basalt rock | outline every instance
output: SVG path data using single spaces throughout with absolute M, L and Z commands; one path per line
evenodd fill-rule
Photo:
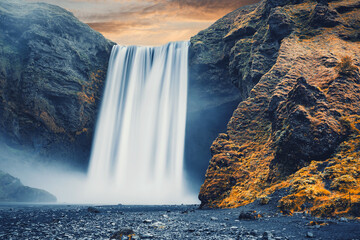
M 280 164 L 282 174 L 290 174 L 307 165 L 313 160 L 323 160 L 329 157 L 340 143 L 346 133 L 336 115 L 334 116 L 329 105 L 325 94 L 317 87 L 308 84 L 304 78 L 300 77 L 293 88 L 279 105 L 273 114 L 272 123 L 273 139 L 275 151 L 275 156 L 271 166 Z
M 0 2 L 0 131 L 9 144 L 19 148 L 24 146 L 33 151 L 56 158 L 72 160 L 79 159 L 85 163 L 88 159 L 99 100 L 101 94 L 112 44 L 100 34 L 94 31 L 90 27 L 76 19 L 73 14 L 59 7 L 43 3 L 30 3 L 20 0 L 9 1 L 5 0 Z
M 208 148 L 219 132 L 226 130 L 226 124 L 240 101 L 245 100 L 249 95 L 250 91 L 259 81 L 264 74 L 272 68 L 276 61 L 281 41 L 293 31 L 294 23 L 287 13 L 271 7 L 284 5 L 291 1 L 272 1 L 243 7 L 223 17 L 207 29 L 192 37 L 189 52 L 189 85 L 188 122 L 186 136 L 186 149 L 185 154 L 186 164 L 190 170 L 190 175 L 196 175 L 206 169 L 210 155 Z M 192 174 L 192 169 L 197 170 Z M 267 16 L 264 12 L 268 12 Z
M 264 0 L 251 11 L 236 18 L 225 38 L 227 44 L 235 43 L 222 54 L 229 57 L 229 73 L 229 78 L 241 91 L 242 100 L 238 106 L 228 124 L 226 133 L 220 134 L 211 147 L 212 157 L 199 196 L 202 207 L 238 207 L 264 198 L 281 189 L 290 189 L 279 201 L 278 205 L 283 213 L 291 213 L 295 211 L 306 211 L 318 216 L 351 215 L 358 216 L 358 204 L 360 200 L 359 175 L 360 107 L 360 47 L 358 33 L 360 26 L 360 10 L 358 2 L 340 1 L 276 1 Z

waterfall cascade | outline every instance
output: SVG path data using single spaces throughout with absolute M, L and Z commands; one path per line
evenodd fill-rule
M 188 42 L 175 42 L 159 47 L 114 46 L 111 54 L 104 94 L 97 124 L 88 173 L 88 190 L 91 195 L 89 200 L 101 203 L 112 202 L 130 204 L 154 204 L 177 203 L 185 202 L 183 163 L 185 129 L 186 119 L 188 63 Z

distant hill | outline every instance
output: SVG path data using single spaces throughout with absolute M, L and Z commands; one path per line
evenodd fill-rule
M 56 202 L 57 200 L 55 196 L 44 190 L 29 187 L 22 184 L 20 180 L 0 170 L 0 202 Z

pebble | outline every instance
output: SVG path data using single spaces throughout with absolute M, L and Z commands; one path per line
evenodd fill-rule
M 140 238 L 143 239 L 153 239 L 154 237 L 155 236 L 149 233 L 144 234 L 140 235 Z
M 67 207 L 57 206 L 17 207 L 12 211 L 0 206 L 0 239 L 26 239 L 30 240 L 41 239 L 76 239 L 80 240 L 103 239 L 109 240 L 109 237 L 119 232 L 126 234 L 132 232 L 132 240 L 147 239 L 172 239 L 223 240 L 236 239 L 259 240 L 301 239 L 305 238 L 310 230 L 306 223 L 310 221 L 321 221 L 313 218 L 303 221 L 301 216 L 289 217 L 285 216 L 273 217 L 266 223 L 264 217 L 256 221 L 234 220 L 239 210 L 223 210 L 219 211 L 209 210 L 201 210 L 191 213 L 193 207 L 185 206 L 148 207 L 132 206 L 103 206 L 99 207 L 101 214 L 89 214 L 87 206 L 75 206 Z M 316 237 L 312 239 L 326 239 L 322 228 L 316 232 Z M 337 226 L 356 224 L 359 228 L 353 227 L 360 230 L 360 224 L 350 221 Z M 357 231 L 349 233 L 349 239 L 356 238 Z M 166 213 L 167 208 L 172 209 L 170 218 Z M 181 213 L 186 210 L 190 212 L 186 216 Z M 129 239 L 128 235 L 123 235 L 122 240 Z M 329 237 L 332 234 L 330 228 Z M 299 227 L 303 230 L 299 232 Z M 224 220 L 227 218 L 232 221 Z
M 309 238 L 313 238 L 314 236 L 315 235 L 311 232 L 307 232 L 306 237 Z
M 91 213 L 100 213 L 100 210 L 96 209 L 98 208 L 92 207 L 88 207 L 87 211 Z

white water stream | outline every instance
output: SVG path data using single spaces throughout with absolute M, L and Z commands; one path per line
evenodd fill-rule
M 185 181 L 183 168 L 187 97 L 188 65 L 188 42 L 175 42 L 159 47 L 114 46 L 111 54 L 105 89 L 96 129 L 88 173 L 88 180 L 86 194 L 89 202 L 104 203 L 147 204 L 169 204 L 194 202 L 194 198 L 187 199 L 187 195 L 184 188 Z

